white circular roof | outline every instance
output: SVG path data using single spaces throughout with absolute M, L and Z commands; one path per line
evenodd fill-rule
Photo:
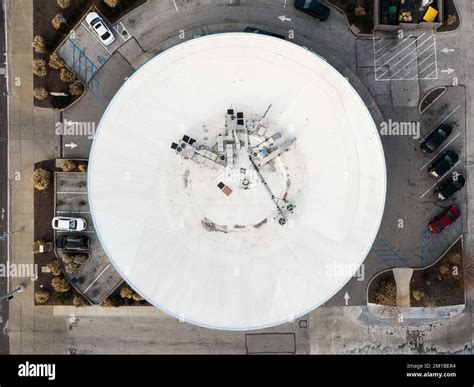
M 256 329 L 280 324 L 307 313 L 332 297 L 349 279 L 366 257 L 376 236 L 384 209 L 386 178 L 383 151 L 376 127 L 366 106 L 345 78 L 320 57 L 287 41 L 255 34 L 232 33 L 208 36 L 185 42 L 160 54 L 137 71 L 119 91 L 105 112 L 94 140 L 89 169 L 89 196 L 96 231 L 109 258 L 128 283 L 153 305 L 187 322 L 218 329 Z M 227 109 L 244 112 L 244 124 L 234 132 L 225 126 Z M 184 134 L 197 141 L 185 149 L 201 153 L 187 159 L 170 147 L 174 141 L 180 146 Z M 263 143 L 276 133 L 282 137 L 274 144 Z M 297 205 L 293 212 L 279 210 L 288 204 Z M 227 135 L 223 153 L 217 140 Z M 284 226 L 278 223 L 279 215 L 288 220 Z M 208 159 L 214 152 L 218 157 L 217 162 Z M 271 104 L 270 109 L 259 126 L 260 119 Z M 262 158 L 272 151 L 271 161 Z M 218 165 L 222 155 L 227 165 Z

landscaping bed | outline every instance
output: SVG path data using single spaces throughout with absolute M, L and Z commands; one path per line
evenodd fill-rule
M 49 183 L 44 190 L 34 189 L 34 241 L 50 242 L 54 244 L 54 231 L 51 226 L 51 221 L 54 216 L 54 183 L 55 159 L 40 162 L 35 164 L 35 171 L 41 169 L 49 172 Z M 75 294 L 72 290 L 61 294 L 53 291 L 51 284 L 54 277 L 52 273 L 43 272 L 43 268 L 48 266 L 48 263 L 56 261 L 56 256 L 54 250 L 41 253 L 35 251 L 34 258 L 34 263 L 38 269 L 38 277 L 34 284 L 35 295 L 40 291 L 46 291 L 49 295 L 47 301 L 43 302 L 37 302 L 35 297 L 35 305 L 55 305 L 62 304 L 71 305 Z
M 368 302 L 373 304 L 377 304 L 387 306 L 396 306 L 396 284 L 392 269 L 378 275 L 373 279 L 369 285 L 368 292 Z
M 373 32 L 374 19 L 373 18 L 373 8 L 374 0 L 329 0 L 328 2 L 336 7 L 344 13 L 348 21 L 349 25 L 353 25 L 358 29 L 360 34 L 372 34 Z M 357 16 L 357 8 L 359 8 L 362 7 L 366 14 L 361 15 Z
M 41 0 L 33 2 L 33 33 L 35 37 L 40 36 L 43 40 L 36 46 L 40 46 L 40 50 L 34 48 L 34 60 L 42 60 L 45 64 L 42 76 L 34 76 L 34 87 L 36 96 L 34 100 L 35 106 L 50 108 L 64 109 L 80 97 L 83 93 L 84 87 L 79 80 L 67 81 L 61 80 L 59 75 L 62 70 L 61 61 L 53 61 L 55 68 L 49 67 L 50 56 L 58 46 L 91 6 L 95 6 L 110 22 L 114 23 L 135 8 L 148 0 L 118 0 L 117 6 L 113 8 L 105 4 L 103 0 L 69 0 L 70 5 L 64 9 L 59 6 L 57 0 Z M 69 96 L 51 96 L 50 92 L 64 93 Z M 52 22 L 57 14 L 63 15 L 60 19 L 56 18 L 56 30 Z M 71 90 L 70 85 L 75 83 Z M 68 0 L 60 0 L 66 3 Z
M 410 285 L 410 303 L 412 307 L 437 307 L 455 305 L 461 305 L 465 303 L 462 239 L 459 239 L 452 247 L 438 262 L 426 269 L 414 270 Z
M 444 0 L 444 18 L 443 25 L 437 29 L 437 32 L 447 32 L 456 30 L 460 25 L 460 18 L 456 7 L 453 0 Z

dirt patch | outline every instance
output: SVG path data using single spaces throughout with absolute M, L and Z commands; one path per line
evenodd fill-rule
M 465 303 L 462 240 L 459 240 L 437 263 L 427 269 L 415 270 L 411 280 L 410 287 L 411 307 L 437 307 L 453 305 L 460 305 Z
M 336 7 L 344 13 L 349 24 L 354 26 L 359 30 L 361 34 L 371 34 L 373 31 L 374 20 L 373 17 L 373 8 L 374 0 L 329 0 L 328 2 Z M 365 12 L 366 13 L 362 15 L 358 15 L 357 12 L 358 7 L 362 7 Z
M 444 18 L 443 25 L 437 29 L 437 32 L 447 32 L 456 30 L 460 25 L 460 18 L 456 7 L 453 0 L 444 0 Z
M 34 36 L 42 36 L 45 42 L 45 53 L 40 53 L 34 52 L 34 59 L 41 59 L 46 62 L 47 74 L 44 78 L 39 78 L 34 75 L 34 88 L 44 87 L 49 92 L 69 93 L 69 84 L 62 81 L 59 77 L 59 70 L 48 67 L 49 57 L 55 50 L 69 32 L 72 27 L 76 25 L 90 7 L 94 6 L 113 24 L 121 18 L 137 7 L 146 2 L 146 0 L 120 0 L 119 5 L 115 8 L 110 8 L 101 0 L 71 0 L 71 5 L 66 9 L 61 9 L 58 5 L 56 0 L 40 0 L 33 2 L 33 26 Z M 34 99 L 35 106 L 44 107 L 54 107 L 60 109 L 65 108 L 81 96 L 55 97 L 49 95 L 46 99 L 42 100 Z M 53 26 L 51 21 L 58 13 L 63 15 L 65 21 L 57 31 Z
M 255 228 L 259 228 L 265 224 L 267 223 L 267 219 L 266 218 L 264 219 L 263 220 L 259 222 L 254 225 Z
M 388 306 L 396 306 L 396 284 L 392 269 L 376 276 L 370 284 L 368 291 L 368 302 L 370 303 L 383 305 Z
M 205 218 L 201 220 L 201 223 L 204 229 L 205 229 L 209 232 L 220 232 L 227 233 L 228 231 L 226 226 L 222 226 L 215 223 L 206 218 Z

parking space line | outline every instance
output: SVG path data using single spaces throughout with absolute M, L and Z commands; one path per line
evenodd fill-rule
M 173 0 L 173 3 L 177 13 L 179 13 L 179 11 L 175 0 Z
M 430 46 L 421 53 L 416 56 L 411 60 L 408 63 L 404 64 L 402 68 L 400 69 L 394 74 L 389 78 L 390 80 L 394 78 L 394 76 L 404 69 L 406 69 L 407 66 L 414 61 L 419 59 L 419 56 L 423 54 L 425 52 L 430 48 L 434 46 L 434 44 L 433 44 Z M 411 70 L 407 73 L 409 73 L 413 70 Z M 419 64 L 418 65 L 419 67 Z
M 378 39 L 376 43 L 373 44 L 376 45 L 381 42 L 385 40 L 385 38 L 380 38 L 382 39 Z M 374 39 L 375 41 L 375 36 Z
M 440 181 L 456 167 L 461 161 L 460 159 L 453 167 L 440 178 L 422 195 L 421 195 L 420 199 L 422 199 L 427 194 L 434 188 L 438 185 Z
M 112 53 L 108 50 L 106 46 L 102 44 L 102 42 L 95 36 L 93 34 L 89 29 L 89 28 L 84 25 L 84 22 L 80 22 L 81 26 L 91 35 L 93 39 L 97 41 L 97 43 L 105 49 L 109 54 L 110 55 L 112 55 Z
M 424 72 L 429 68 L 435 64 L 434 62 L 430 63 L 429 65 L 419 72 L 420 74 Z M 432 74 L 431 72 L 430 76 Z
M 377 54 L 382 51 L 386 48 L 390 46 L 391 44 L 391 42 L 390 42 L 385 45 L 381 46 L 383 47 L 376 51 L 374 47 L 375 54 Z M 382 59 L 389 54 L 390 54 L 391 51 L 389 50 L 379 58 L 376 62 L 381 59 Z M 402 43 L 400 43 L 393 48 L 395 48 Z
M 417 52 L 420 47 L 430 39 L 431 38 L 428 38 L 419 45 L 413 50 L 411 51 L 401 59 L 393 65 L 392 66 L 394 67 L 400 63 L 405 59 L 412 54 Z M 379 76 L 379 78 L 383 76 L 385 74 L 390 71 L 390 66 L 389 69 L 384 72 L 383 74 Z M 381 66 L 384 66 L 389 62 L 392 60 L 388 60 L 384 65 Z M 419 54 L 416 54 L 415 60 L 416 59 L 417 59 Z M 430 47 L 434 46 L 434 44 L 433 43 Z M 400 54 L 398 52 L 398 54 L 396 56 Z M 377 70 L 376 71 L 377 73 Z
M 441 125 L 441 124 L 445 123 L 445 121 L 455 113 L 461 106 L 462 105 L 458 105 L 455 109 L 444 118 L 437 126 Z M 422 142 L 428 137 L 431 132 L 429 134 L 424 137 L 420 140 L 420 144 Z
M 436 73 L 437 73 L 437 63 L 435 63 L 435 67 L 436 67 L 434 71 L 427 75 L 424 79 L 437 79 L 437 77 L 433 78 L 430 78 L 431 76 L 432 75 Z
M 421 171 L 425 168 L 439 156 L 453 141 L 459 137 L 461 133 L 458 133 L 455 137 L 442 148 L 428 163 L 423 166 L 420 170 Z
M 382 59 L 387 55 L 389 54 L 391 50 L 393 50 L 398 47 L 406 41 L 411 37 L 414 35 L 412 34 L 411 34 L 406 38 L 401 41 L 401 42 L 396 45 L 386 53 L 377 60 L 376 62 L 381 59 Z M 386 45 L 376 52 L 377 53 L 381 51 L 385 48 L 389 46 L 391 44 L 389 43 L 390 44 Z
M 419 66 L 429 59 L 430 58 L 436 54 L 434 52 L 431 54 L 426 58 L 420 62 L 418 63 L 418 67 Z
M 380 66 L 384 66 L 398 56 L 408 48 L 417 42 L 420 38 L 426 34 L 427 33 L 423 33 L 423 34 L 408 45 L 402 49 L 402 50 L 398 52 L 393 56 L 386 62 L 382 65 Z
M 103 270 L 85 290 L 84 293 L 88 293 L 87 292 L 94 284 L 104 273 L 111 265 L 109 263 Z
M 443 119 L 443 121 L 441 121 L 441 125 L 443 123 L 457 111 L 461 106 L 462 105 L 458 105 L 450 114 Z

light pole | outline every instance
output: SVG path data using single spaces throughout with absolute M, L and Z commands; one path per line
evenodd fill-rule
M 0 301 L 6 300 L 9 301 L 13 298 L 15 293 L 19 293 L 23 292 L 26 288 L 25 285 L 21 284 L 20 284 L 13 290 L 5 295 L 4 295 L 0 297 Z

